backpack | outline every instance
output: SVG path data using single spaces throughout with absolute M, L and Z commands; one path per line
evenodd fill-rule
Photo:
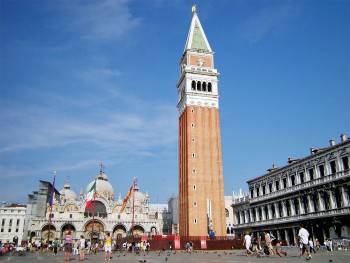
M 88 241 L 87 243 L 85 239 L 85 248 L 89 247 L 88 246 Z

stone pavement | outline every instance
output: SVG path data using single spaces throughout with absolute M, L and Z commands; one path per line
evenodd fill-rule
M 288 254 L 287 257 L 272 256 L 268 257 L 257 258 L 257 256 L 246 256 L 242 250 L 234 250 L 232 251 L 197 251 L 190 253 L 186 253 L 181 251 L 173 252 L 163 251 L 165 252 L 153 251 L 145 254 L 141 253 L 139 255 L 120 252 L 113 253 L 111 261 L 104 261 L 104 253 L 101 252 L 95 255 L 86 255 L 85 263 L 117 262 L 138 263 L 144 262 L 149 263 L 158 263 L 162 262 L 171 263 L 200 263 L 229 262 L 233 263 L 238 262 L 244 262 L 251 263 L 259 262 L 263 263 L 267 262 L 271 263 L 298 262 L 350 263 L 350 250 L 329 252 L 322 251 L 313 255 L 312 261 L 305 261 L 306 256 L 303 258 L 299 258 L 297 250 L 286 250 Z M 18 263 L 23 262 L 30 263 L 45 262 L 56 263 L 60 262 L 64 263 L 63 256 L 63 252 L 59 252 L 55 257 L 50 253 L 34 252 L 36 253 L 27 253 L 25 256 L 11 255 L 0 256 L 0 263 Z M 78 257 L 72 257 L 71 263 L 76 263 L 81 262 Z

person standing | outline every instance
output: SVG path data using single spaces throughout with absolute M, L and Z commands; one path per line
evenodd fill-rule
M 246 256 L 249 256 L 247 255 L 252 253 L 251 249 L 250 251 L 251 241 L 251 237 L 248 232 L 247 232 L 244 238 L 243 245 L 244 246 L 245 244 L 246 250 Z
M 73 256 L 77 256 L 79 253 L 79 249 L 78 240 L 74 240 L 73 245 L 72 252 Z
M 54 242 L 53 243 L 53 255 L 56 256 L 57 255 L 58 245 L 58 238 L 55 238 Z
M 111 252 L 112 238 L 110 237 L 110 233 L 108 232 L 106 237 L 105 238 L 105 243 L 104 247 L 105 251 L 105 260 L 111 260 Z
M 70 260 L 70 258 L 72 251 L 72 245 L 73 239 L 71 231 L 70 230 L 66 233 L 65 238 L 64 255 L 64 261 L 66 262 Z
M 86 240 L 85 240 L 83 235 L 81 235 L 80 238 L 79 243 L 78 241 L 79 247 L 79 259 L 80 261 L 84 261 L 85 257 L 85 246 Z
M 309 245 L 309 233 L 304 227 L 302 223 L 300 225 L 300 229 L 298 233 L 298 238 L 299 236 L 300 240 L 303 251 L 305 250 L 307 256 L 306 260 L 310 260 L 312 257 L 309 248 L 308 243 Z

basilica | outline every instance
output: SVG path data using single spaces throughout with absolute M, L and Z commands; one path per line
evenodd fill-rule
M 37 243 L 57 238 L 61 241 L 64 237 L 65 233 L 69 230 L 73 232 L 73 236 L 76 240 L 82 235 L 96 243 L 103 238 L 106 231 L 110 232 L 114 240 L 124 237 L 130 234 L 136 235 L 153 235 L 167 233 L 170 231 L 171 227 L 168 210 L 168 205 L 156 204 L 151 204 L 148 192 L 142 193 L 135 182 L 132 193 L 129 199 L 124 200 L 125 209 L 121 209 L 123 205 L 123 200 L 120 194 L 116 201 L 114 197 L 114 190 L 102 168 L 96 179 L 92 181 L 87 185 L 85 193 L 81 189 L 78 195 L 72 190 L 68 181 L 59 192 L 53 188 L 51 183 L 43 181 L 39 181 L 39 190 L 29 195 L 27 207 L 27 211 L 24 226 L 24 233 L 23 240 Z M 88 211 L 86 208 L 86 198 L 89 191 L 96 182 L 94 201 Z M 54 192 L 52 206 L 50 205 L 52 193 Z

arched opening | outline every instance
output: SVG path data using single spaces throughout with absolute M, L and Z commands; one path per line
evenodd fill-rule
M 68 233 L 68 231 L 72 231 L 73 239 L 79 238 L 75 236 L 75 231 L 76 231 L 75 227 L 71 224 L 66 224 L 62 226 L 61 233 L 61 243 L 62 243 L 65 237 L 66 233 Z
M 49 242 L 54 240 L 56 236 L 56 230 L 55 226 L 47 224 L 48 225 L 45 225 L 42 229 L 42 239 L 45 241 L 49 241 Z
M 105 206 L 102 202 L 98 201 L 96 201 L 92 203 L 90 207 L 90 210 L 85 210 L 84 215 L 85 219 L 87 217 L 92 217 L 93 212 L 94 210 L 94 215 L 95 217 L 106 218 L 107 216 L 107 211 Z
M 208 86 L 208 92 L 212 92 L 212 85 L 209 81 Z
M 156 227 L 151 227 L 151 235 L 156 235 L 157 233 L 157 231 Z
M 132 228 L 134 229 L 130 229 L 131 231 L 129 232 L 133 233 L 133 235 L 137 237 L 138 236 L 142 236 L 144 233 L 145 232 L 143 227 L 139 225 L 136 225 Z
M 197 91 L 201 91 L 201 83 L 199 80 L 197 83 Z
M 100 243 L 100 239 L 102 239 L 104 235 L 104 225 L 99 221 L 94 220 L 94 222 L 91 221 L 87 224 L 86 225 L 84 230 L 86 238 L 90 240 L 92 244 Z
M 206 82 L 203 82 L 202 85 L 202 89 L 205 93 L 207 89 L 207 85 Z
M 196 90 L 196 82 L 193 80 L 191 84 L 191 90 Z
M 112 238 L 113 237 L 115 239 L 120 239 L 126 236 L 127 232 L 126 228 L 122 225 L 118 225 L 114 227 L 113 232 Z
M 29 243 L 30 243 L 34 242 L 32 240 L 34 236 L 35 238 L 35 233 L 33 230 L 31 233 L 30 231 L 30 236 Z

